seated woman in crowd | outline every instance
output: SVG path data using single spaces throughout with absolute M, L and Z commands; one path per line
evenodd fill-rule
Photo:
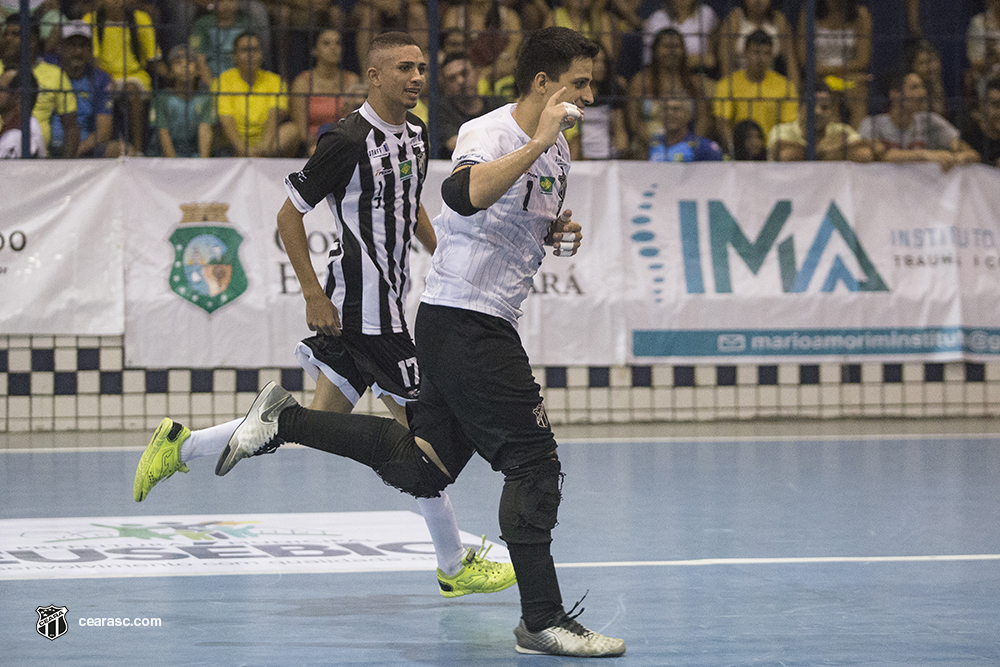
M 746 37 L 757 29 L 766 31 L 773 38 L 776 61 L 771 67 L 794 82 L 799 82 L 799 69 L 795 49 L 794 37 L 791 26 L 782 12 L 775 9 L 773 0 L 743 0 L 727 15 L 720 28 L 719 48 L 720 76 L 723 78 L 742 68 L 743 53 Z
M 845 98 L 849 109 L 851 126 L 857 127 L 868 112 L 868 85 L 871 77 L 868 71 L 872 49 L 872 18 L 867 8 L 858 4 L 857 0 L 816 0 L 816 78 L 821 79 L 831 75 L 844 81 Z M 805 64 L 806 50 L 806 18 L 804 8 L 799 17 L 797 46 L 799 62 Z
M 289 106 L 292 121 L 297 129 L 299 138 L 306 142 L 311 151 L 317 141 L 319 128 L 328 123 L 335 123 L 346 115 L 344 93 L 360 81 L 356 73 L 342 69 L 342 46 L 340 32 L 333 28 L 325 28 L 317 34 L 311 53 L 315 61 L 314 67 L 299 74 L 293 81 Z
M 652 59 L 652 43 L 656 34 L 664 28 L 675 28 L 683 37 L 685 44 L 689 67 L 694 71 L 715 76 L 717 64 L 716 56 L 719 22 L 718 17 L 712 8 L 695 0 L 661 0 L 662 6 L 652 13 L 644 24 L 644 51 L 643 64 L 649 64 Z
M 850 160 L 856 162 L 870 162 L 873 158 L 870 144 L 863 140 L 855 129 L 848 124 L 840 122 L 832 93 L 822 82 L 817 82 L 815 94 L 815 112 L 816 158 L 820 160 Z M 768 138 L 767 147 L 769 160 L 778 161 L 801 161 L 806 159 L 807 138 L 806 133 L 806 99 L 802 98 L 799 105 L 798 118 L 791 122 L 779 124 L 773 127 Z
M 599 43 L 600 51 L 594 61 L 592 87 L 595 102 L 586 108 L 585 117 L 566 133 L 573 159 L 612 159 L 624 157 L 629 147 L 629 137 L 626 127 L 625 115 L 626 99 L 626 84 L 622 77 L 616 74 L 613 61 L 603 45 Z
M 633 141 L 631 156 L 636 159 L 647 159 L 649 144 L 652 137 L 663 133 L 662 124 L 656 110 L 656 100 L 668 97 L 675 91 L 683 90 L 695 101 L 697 123 L 694 131 L 701 136 L 708 136 L 710 114 L 702 76 L 695 77 L 689 69 L 684 37 L 675 28 L 666 28 L 656 34 L 652 46 L 653 57 L 650 65 L 636 74 L 629 83 L 626 117 Z

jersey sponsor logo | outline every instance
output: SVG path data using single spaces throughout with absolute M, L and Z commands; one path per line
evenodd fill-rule
M 393 169 L 390 167 L 385 167 L 376 172 L 375 177 L 381 177 L 393 174 Z
M 199 204 L 181 204 L 184 215 L 180 225 L 169 238 L 175 252 L 175 258 L 171 268 L 169 283 L 171 290 L 186 300 L 210 313 L 236 299 L 247 290 L 247 278 L 239 259 L 238 250 L 243 238 L 235 229 L 225 226 L 229 224 L 226 214 L 228 204 L 217 203 Z M 203 222 L 210 224 L 190 224 Z
M 539 187 L 542 194 L 553 194 L 554 185 L 556 180 L 555 177 L 549 176 L 539 176 Z
M 373 149 L 369 149 L 367 153 L 369 158 L 373 158 L 386 157 L 390 155 L 390 151 L 388 147 L 384 142 L 381 145 Z
M 409 180 L 413 175 L 413 169 L 411 160 L 407 160 L 399 163 L 400 179 L 402 181 Z
M 424 146 L 424 141 L 418 136 L 414 136 L 410 138 L 409 145 L 413 148 L 422 150 Z
M 534 408 L 533 412 L 536 419 L 536 423 L 539 428 L 545 429 L 549 428 L 549 422 L 545 408 L 543 403 L 541 403 Z

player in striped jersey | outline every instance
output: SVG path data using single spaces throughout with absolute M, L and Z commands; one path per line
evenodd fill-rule
M 320 138 L 315 152 L 303 169 L 284 180 L 288 197 L 278 214 L 278 230 L 305 297 L 307 325 L 318 334 L 299 343 L 295 356 L 317 383 L 312 409 L 349 414 L 368 386 L 388 407 L 395 418 L 406 425 L 405 403 L 417 397 L 419 378 L 414 347 L 404 320 L 403 305 L 409 285 L 408 254 L 414 236 L 433 254 L 437 240 L 420 200 L 428 153 L 426 126 L 409 111 L 416 104 L 423 85 L 426 61 L 415 41 L 404 33 L 385 33 L 375 38 L 369 53 L 369 96 L 365 104 Z M 512 566 L 486 560 L 484 551 L 464 550 L 449 496 L 443 493 L 417 500 L 435 545 L 440 593 L 446 597 L 501 591 L 516 582 Z M 194 432 L 167 418 L 162 421 L 140 462 L 134 482 L 134 499 L 141 502 L 156 483 L 177 471 L 188 472 L 186 461 L 200 456 L 217 455 L 220 467 L 227 454 L 226 444 L 242 419 Z M 326 288 L 322 287 L 311 264 L 303 221 L 304 215 L 326 199 L 337 221 L 341 246 L 331 253 Z
M 519 101 L 466 124 L 459 132 L 452 171 L 441 190 L 446 205 L 435 224 L 441 236 L 416 321 L 417 358 L 422 371 L 421 394 L 413 405 L 409 431 L 393 421 L 370 416 L 323 413 L 299 407 L 289 393 L 273 383 L 263 389 L 227 447 L 245 457 L 288 441 L 309 443 L 370 466 L 387 482 L 417 497 L 432 495 L 452 482 L 476 451 L 505 476 L 499 511 L 500 527 L 517 574 L 521 603 L 521 622 L 515 630 L 517 652 L 596 657 L 624 655 L 625 641 L 589 631 L 564 610 L 550 547 L 561 495 L 561 468 L 537 383 L 515 328 L 519 308 L 543 259 L 545 243 L 557 245 L 557 254 L 574 254 L 579 246 L 581 228 L 561 206 L 569 160 L 568 146 L 560 131 L 582 116 L 582 107 L 593 102 L 590 85 L 597 46 L 575 31 L 553 26 L 531 34 L 521 45 L 515 75 Z

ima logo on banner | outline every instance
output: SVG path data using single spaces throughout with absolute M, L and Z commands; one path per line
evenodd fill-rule
M 235 229 L 225 226 L 229 224 L 226 214 L 229 205 L 218 203 L 204 204 L 182 204 L 183 218 L 180 225 L 169 238 L 175 253 L 169 280 L 171 290 L 183 298 L 210 313 L 238 298 L 247 288 L 247 278 L 239 259 L 238 250 L 243 238 Z
M 854 275 L 839 253 L 834 256 L 828 272 L 819 285 L 820 292 L 831 292 L 841 283 L 851 292 L 885 292 L 889 289 L 871 261 L 854 232 L 835 203 L 831 202 L 813 238 L 801 266 L 797 263 L 794 237 L 789 235 L 777 245 L 777 259 L 783 293 L 804 293 L 814 284 L 815 274 L 834 234 L 839 235 L 853 256 L 861 275 Z M 730 247 L 754 275 L 758 273 L 792 213 L 791 201 L 784 200 L 777 201 L 755 241 L 749 240 L 736 220 L 721 201 L 711 199 L 708 203 L 710 253 L 716 293 L 731 293 Z M 705 293 L 700 246 L 697 201 L 679 201 L 679 211 L 684 269 L 687 292 L 693 294 Z
M 68 626 L 65 616 L 68 611 L 67 607 L 58 607 L 52 605 L 37 607 L 38 619 L 36 625 L 37 632 L 50 640 L 54 640 L 67 632 Z

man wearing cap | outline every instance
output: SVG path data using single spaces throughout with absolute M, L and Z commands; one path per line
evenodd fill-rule
M 112 83 L 110 75 L 94 65 L 92 52 L 91 29 L 88 24 L 78 20 L 66 23 L 62 27 L 59 53 L 60 63 L 70 80 L 77 102 L 77 117 L 80 135 L 80 141 L 75 154 L 66 153 L 67 157 L 116 157 L 122 152 L 117 144 L 109 144 L 112 137 Z M 53 123 L 53 144 L 60 139 L 64 130 L 61 123 Z
M 32 114 L 39 122 L 46 145 L 51 143 L 51 122 L 54 115 L 58 116 L 63 125 L 64 135 L 64 148 L 63 155 L 72 156 L 77 152 L 80 134 L 76 116 L 76 99 L 68 78 L 60 67 L 43 61 L 39 57 L 39 28 L 37 18 L 31 20 L 29 61 L 34 63 L 32 71 L 38 83 L 39 92 Z M 4 69 L 17 70 L 20 59 L 20 15 L 15 13 L 7 16 L 4 27 L 3 38 L 0 42 L 0 73 Z

